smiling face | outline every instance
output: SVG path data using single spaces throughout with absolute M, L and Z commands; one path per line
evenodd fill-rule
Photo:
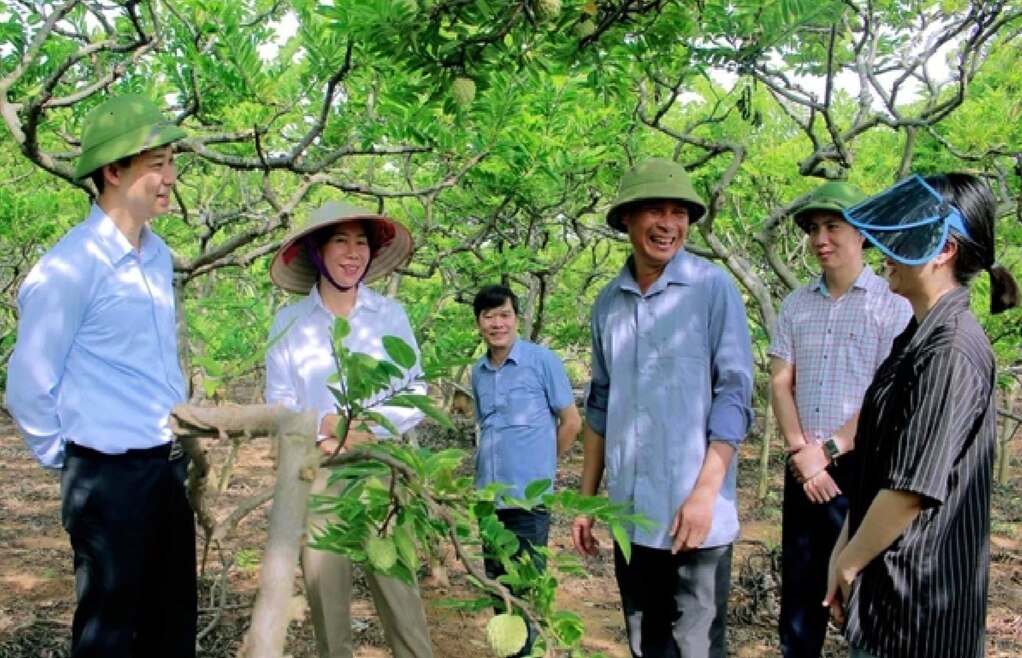
M 864 237 L 841 217 L 831 212 L 819 211 L 814 213 L 806 220 L 807 240 L 822 269 L 826 272 L 836 272 L 847 268 L 858 270 L 862 268 Z
M 638 202 L 622 214 L 622 220 L 626 227 L 633 249 L 636 267 L 640 271 L 662 269 L 683 246 L 690 226 L 688 208 L 684 203 L 673 200 L 662 199 Z
M 321 248 L 321 256 L 324 265 L 334 280 L 342 287 L 352 287 L 359 283 L 368 267 L 370 258 L 370 247 L 366 232 L 361 222 L 347 222 L 337 225 L 332 235 Z
M 176 181 L 177 175 L 172 148 L 168 146 L 145 151 L 132 157 L 127 165 L 116 163 L 109 164 L 104 167 L 107 184 L 104 188 L 104 195 L 108 190 L 107 198 L 116 197 L 116 205 L 123 207 L 136 221 L 146 221 L 169 211 L 171 192 Z
M 506 299 L 502 305 L 482 311 L 477 318 L 477 327 L 481 336 L 486 344 L 489 350 L 506 350 L 512 346 L 517 336 L 518 324 L 518 319 L 510 299 Z

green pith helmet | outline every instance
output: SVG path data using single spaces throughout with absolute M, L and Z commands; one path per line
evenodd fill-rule
M 794 212 L 793 218 L 796 223 L 803 231 L 808 232 L 809 228 L 809 219 L 814 211 L 829 212 L 843 217 L 842 211 L 858 203 L 866 198 L 866 194 L 856 185 L 841 181 L 831 181 L 821 185 L 813 191 L 807 201 Z
M 187 136 L 184 130 L 166 119 L 158 107 L 148 98 L 133 94 L 125 94 L 106 101 L 91 111 L 84 121 L 82 136 L 82 150 L 75 172 L 75 181 L 80 180 L 105 165 L 147 150 L 164 146 Z
M 607 222 L 612 228 L 623 232 L 627 230 L 621 219 L 621 212 L 624 207 L 634 202 L 643 200 L 666 199 L 681 201 L 689 207 L 689 222 L 697 222 L 706 213 L 706 205 L 694 188 L 688 174 L 680 164 L 665 158 L 651 158 L 640 163 L 624 174 L 620 183 L 617 195 L 607 215 Z

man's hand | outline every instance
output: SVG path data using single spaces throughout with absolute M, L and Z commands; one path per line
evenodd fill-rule
M 678 509 L 670 529 L 670 534 L 674 539 L 671 551 L 676 554 L 680 551 L 694 550 L 700 548 L 711 528 L 713 517 L 713 508 L 715 501 L 715 496 L 709 496 L 695 489 Z
M 814 476 L 806 480 L 803 484 L 804 492 L 811 501 L 815 503 L 826 503 L 842 494 L 841 490 L 831 476 L 826 470 L 822 470 Z
M 592 529 L 594 522 L 593 517 L 583 516 L 579 516 L 574 519 L 572 526 L 572 542 L 575 549 L 578 554 L 583 557 L 587 557 L 596 556 L 599 551 L 599 542 L 597 538 L 593 536 Z
M 826 469 L 830 462 L 821 444 L 807 443 L 796 449 L 789 449 L 789 467 L 793 475 L 799 482 L 804 483 Z

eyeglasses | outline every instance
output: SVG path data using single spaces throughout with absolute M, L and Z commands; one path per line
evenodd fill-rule
M 861 231 L 868 241 L 893 260 L 906 265 L 919 265 L 927 263 L 938 254 L 946 242 L 950 228 L 954 229 L 964 237 L 969 237 L 961 212 L 949 203 L 916 173 L 883 191 L 843 211 L 846 221 Z

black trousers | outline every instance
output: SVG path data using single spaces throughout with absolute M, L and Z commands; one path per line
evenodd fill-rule
M 832 549 L 840 533 L 848 508 L 848 500 L 845 494 L 825 503 L 813 503 L 806 495 L 801 485 L 786 468 L 782 521 L 781 596 L 779 627 L 781 651 L 783 658 L 819 658 L 825 639 L 830 610 L 821 604 L 826 592 L 829 562 Z M 842 457 L 840 466 L 828 469 L 832 477 L 843 492 L 848 492 L 849 474 L 853 472 L 854 452 Z
M 634 658 L 726 658 L 726 621 L 733 549 L 731 545 L 682 552 L 672 555 L 669 550 L 632 545 L 631 561 L 626 563 L 619 546 L 615 541 L 615 571 L 619 587 L 631 653 Z
M 108 455 L 69 443 L 62 478 L 62 523 L 70 538 L 74 556 L 77 602 L 72 628 L 72 658 L 195 658 L 197 602 L 194 516 L 187 501 L 184 484 L 187 472 L 187 458 L 168 461 L 169 446 L 117 455 Z
M 545 548 L 548 544 L 550 521 L 550 512 L 543 509 L 526 510 L 510 508 L 497 510 L 498 518 L 506 528 L 515 534 L 520 544 L 515 559 L 528 554 L 539 571 L 544 571 L 546 566 L 545 556 L 539 554 L 535 548 Z M 494 579 L 506 573 L 501 564 L 495 560 L 484 558 L 484 566 L 487 577 Z M 525 646 L 511 658 L 531 655 L 536 633 L 530 624 L 528 630 L 529 634 Z M 494 609 L 499 613 L 504 611 L 502 607 Z

